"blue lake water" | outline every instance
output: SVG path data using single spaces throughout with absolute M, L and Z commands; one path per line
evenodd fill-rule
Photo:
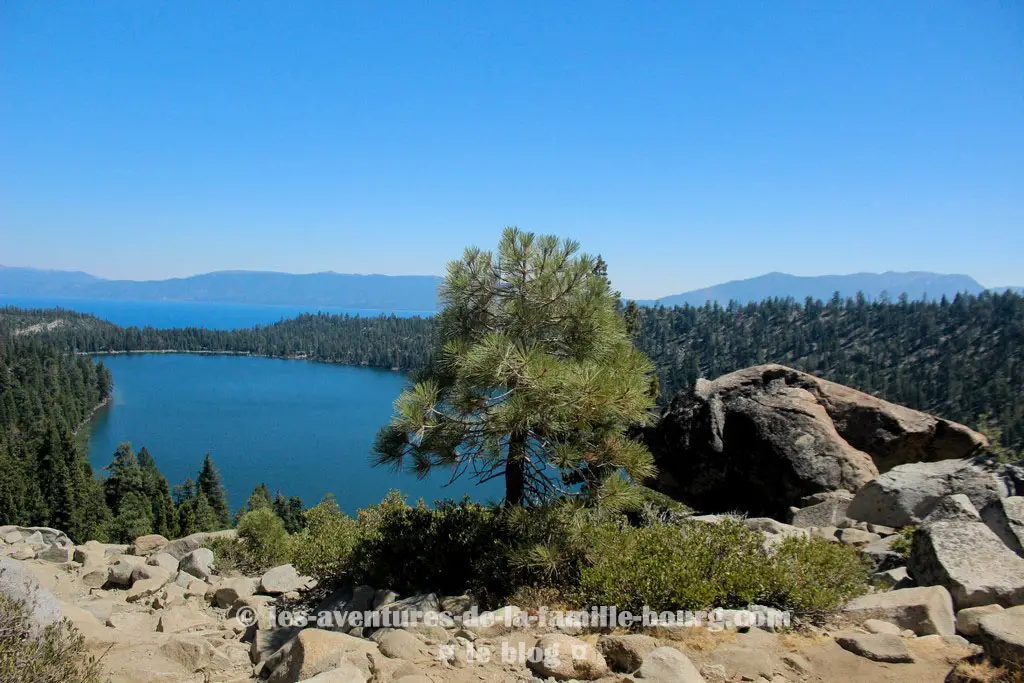
M 91 314 L 121 326 L 151 326 L 157 328 L 200 327 L 211 329 L 237 329 L 273 323 L 305 313 L 323 312 L 371 317 L 384 313 L 407 317 L 416 315 L 431 316 L 435 311 L 387 311 L 334 308 L 319 306 L 284 306 L 211 303 L 184 301 L 150 301 L 1 296 L 0 305 L 12 305 L 25 308 L 49 308 L 58 307 Z
M 204 454 L 210 452 L 220 470 L 233 508 L 242 504 L 260 481 L 287 495 L 300 495 L 307 506 L 317 503 L 326 492 L 334 493 L 341 507 L 349 512 L 381 500 L 390 489 L 401 489 L 413 501 L 421 497 L 429 503 L 442 498 L 460 498 L 466 494 L 481 502 L 502 497 L 497 479 L 479 487 L 466 478 L 445 489 L 449 472 L 438 472 L 425 479 L 370 465 L 370 453 L 375 433 L 391 417 L 392 403 L 408 380 L 402 373 L 303 361 L 226 356 L 203 356 L 180 354 L 147 354 L 101 357 L 114 374 L 115 388 L 113 403 L 94 418 L 90 433 L 90 460 L 96 469 L 107 466 L 119 442 L 130 441 L 136 450 L 145 445 L 172 486 L 196 475 Z

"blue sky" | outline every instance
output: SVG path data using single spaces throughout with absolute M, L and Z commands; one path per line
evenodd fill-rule
M 150 279 L 221 269 L 403 273 L 437 273 L 468 244 L 493 245 L 505 224 L 573 237 L 608 260 L 614 283 L 628 297 L 658 296 L 775 270 L 804 275 L 892 270 L 967 272 L 986 285 L 1024 284 L 1024 6 L 1015 0 L 817 2 L 225 2 L 8 2 L 0 7 L 0 264 L 83 270 L 102 276 Z

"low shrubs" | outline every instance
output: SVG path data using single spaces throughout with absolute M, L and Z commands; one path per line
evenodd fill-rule
M 28 611 L 24 604 L 0 593 L 0 681 L 19 681 L 23 683 L 100 683 L 104 680 L 101 675 L 99 662 L 87 654 L 83 638 L 69 621 L 65 620 L 48 626 L 41 635 L 32 635 Z
M 359 530 L 356 521 L 344 514 L 339 508 L 333 496 L 327 495 L 321 503 L 305 512 L 305 528 L 300 532 L 292 536 L 289 543 L 291 559 L 297 570 L 304 575 L 320 577 L 338 577 L 348 571 L 352 553 L 359 539 Z
M 818 538 L 806 539 L 790 538 L 783 541 L 775 550 L 772 556 L 772 589 L 771 602 L 777 606 L 803 615 L 820 615 L 835 609 L 851 599 L 866 592 L 869 576 L 869 565 L 856 550 L 848 546 Z
M 286 563 L 291 560 L 291 549 L 288 535 L 283 522 L 270 508 L 261 507 L 243 514 L 237 525 L 238 543 L 240 547 L 239 562 L 247 569 L 260 570 Z

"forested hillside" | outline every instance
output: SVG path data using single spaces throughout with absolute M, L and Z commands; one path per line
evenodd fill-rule
M 701 377 L 711 378 L 758 363 L 779 362 L 914 408 L 974 426 L 987 414 L 992 424 L 1003 429 L 1002 442 L 1018 450 L 1024 446 L 1024 297 L 1011 292 L 985 293 L 931 303 L 902 300 L 868 302 L 862 297 L 798 303 L 791 300 L 772 300 L 746 305 L 658 308 L 629 306 L 625 310 L 638 346 L 653 359 L 658 369 L 663 403 Z M 117 327 L 92 317 L 60 311 L 22 311 L 0 308 L 0 332 L 34 326 L 33 336 L 84 351 L 124 351 L 154 349 L 245 353 L 294 357 L 407 370 L 424 366 L 432 356 L 435 344 L 432 318 L 366 318 L 320 314 L 303 316 L 272 325 L 237 331 L 214 331 L 198 329 L 162 330 Z M 61 325 L 39 324 L 60 319 Z

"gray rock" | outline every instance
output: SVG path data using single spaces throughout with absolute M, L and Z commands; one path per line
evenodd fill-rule
M 257 584 L 255 579 L 242 577 L 242 578 L 227 579 L 216 585 L 214 596 L 215 601 L 218 607 L 224 608 L 228 608 L 235 604 L 240 598 L 250 597 L 254 594 Z
M 150 579 L 158 579 L 165 583 L 169 581 L 172 573 L 163 567 L 158 565 L 136 564 L 132 573 L 132 585 L 140 581 Z
M 983 520 L 1006 545 L 1020 556 L 1024 557 L 1024 496 L 1012 496 L 988 503 L 982 510 L 981 515 Z
M 376 610 L 385 605 L 390 604 L 398 600 L 401 596 L 396 592 L 385 589 L 381 589 L 376 591 L 375 591 L 372 603 L 372 608 Z
M 260 580 L 258 592 L 269 595 L 277 595 L 294 591 L 303 586 L 305 581 L 298 573 L 293 565 L 285 564 L 271 569 L 264 573 Z
M 982 643 L 985 653 L 990 659 L 1014 669 L 1024 670 L 1024 607 L 1017 607 L 986 615 L 979 620 L 978 624 Z
M 179 563 L 179 570 L 200 579 L 207 580 L 213 573 L 213 565 L 215 558 L 213 552 L 207 548 L 197 548 L 181 557 Z M 173 541 L 164 547 L 172 556 L 174 553 L 168 550 L 171 545 L 178 541 Z
M 535 651 L 544 655 L 528 658 L 527 667 L 537 676 L 543 678 L 551 677 L 557 680 L 596 680 L 608 674 L 609 670 L 605 660 L 593 645 L 568 635 L 555 633 L 541 636 L 536 643 Z
M 305 679 L 301 683 L 366 683 L 368 677 L 360 669 L 353 664 L 347 661 L 342 661 L 338 667 L 318 674 L 310 678 Z M 408 676 L 396 679 L 396 683 L 419 683 L 423 678 L 427 683 L 431 680 L 423 676 Z
M 903 589 L 863 596 L 848 603 L 843 611 L 843 615 L 853 623 L 862 623 L 868 619 L 878 619 L 892 622 L 904 629 L 911 630 L 918 635 L 955 635 L 954 616 L 952 599 L 948 591 L 939 585 Z
M 964 494 L 955 494 L 944 497 L 940 500 L 922 522 L 922 525 L 940 521 L 980 522 L 981 518 L 970 498 Z
M 183 538 L 172 541 L 161 547 L 161 552 L 166 552 L 170 554 L 180 561 L 188 554 L 198 549 L 206 542 L 218 538 L 222 538 L 233 539 L 237 538 L 237 531 L 233 529 L 214 532 L 203 532 L 190 535 Z
M 868 619 L 863 622 L 862 626 L 869 632 L 875 634 L 885 634 L 897 636 L 901 635 L 903 630 L 898 626 L 890 622 L 874 619 Z
M 922 526 L 915 535 L 908 567 L 910 574 L 919 585 L 941 585 L 949 590 L 957 609 L 996 603 L 1006 606 L 1024 604 L 1024 560 L 1006 547 L 1002 542 L 985 524 L 978 522 L 939 521 Z
M 658 647 L 657 641 L 652 637 L 642 634 L 630 634 L 626 635 L 603 635 L 598 638 L 597 648 L 614 672 L 632 673 L 638 670 L 646 657 Z
M 132 577 L 135 569 L 135 563 L 123 557 L 122 557 L 109 566 L 108 581 L 112 586 L 130 587 L 133 581 Z
M 425 643 L 407 631 L 400 629 L 385 628 L 375 631 L 370 639 L 376 642 L 382 654 L 390 658 L 412 661 L 428 655 L 429 651 Z
M 915 583 L 909 576 L 906 567 L 898 567 L 891 569 L 874 573 L 870 576 L 873 582 L 890 590 L 914 587 Z
M 796 509 L 793 513 L 790 521 L 791 525 L 804 528 L 817 527 L 838 526 L 847 516 L 846 512 L 853 497 L 849 492 L 842 491 L 843 496 L 833 496 L 807 507 Z
M 836 535 L 840 542 L 846 545 L 857 547 L 865 547 L 874 542 L 882 540 L 880 536 L 857 528 L 846 528 L 840 530 Z
M 1006 467 L 982 456 L 964 460 L 945 460 L 938 462 L 917 462 L 898 466 L 874 479 L 858 490 L 847 511 L 848 515 L 855 519 L 895 527 L 920 524 L 942 499 L 952 494 L 965 494 L 978 510 L 989 503 L 1010 494 L 1012 474 Z
M 138 555 L 148 555 L 161 549 L 167 545 L 168 541 L 164 536 L 157 534 L 150 534 L 136 538 L 132 545 L 131 554 Z
M 156 552 L 147 558 L 147 565 L 158 566 L 173 574 L 178 571 L 179 561 L 171 554 L 163 552 Z
M 761 365 L 734 372 L 712 381 L 700 379 L 689 394 L 679 396 L 656 424 L 644 431 L 644 438 L 660 471 L 654 487 L 696 508 L 712 512 L 730 510 L 740 501 L 747 513 L 781 517 L 810 494 L 838 490 L 856 491 L 881 473 L 903 463 L 969 457 L 987 445 L 986 438 L 962 425 L 949 422 L 780 365 Z M 867 520 L 895 527 L 884 520 Z
M 73 558 L 73 547 L 53 545 L 55 546 L 48 546 L 36 553 L 36 559 L 49 562 L 58 563 L 64 563 L 71 562 Z
M 39 635 L 48 626 L 60 620 L 62 616 L 58 601 L 51 592 L 42 587 L 30 571 L 19 562 L 8 558 L 2 558 L 0 562 L 0 593 L 9 599 L 25 604 L 29 624 L 33 635 Z
M 81 578 L 83 584 L 90 588 L 101 588 L 106 585 L 109 579 L 110 572 L 109 568 L 104 566 L 93 569 L 83 570 Z
M 704 678 L 694 664 L 684 654 L 672 647 L 658 647 L 646 656 L 637 674 L 637 678 L 654 683 L 706 683 Z
M 980 634 L 979 625 L 981 618 L 991 613 L 1005 610 L 1001 605 L 993 604 L 983 606 L 961 609 L 956 616 L 956 628 L 958 633 L 964 636 L 971 637 L 975 637 Z
M 888 536 L 869 543 L 859 548 L 861 555 L 869 561 L 871 565 L 872 572 L 879 572 L 905 565 L 906 559 L 903 555 L 892 549 L 892 545 L 898 540 L 899 536 Z
M 914 660 L 907 647 L 905 640 L 898 635 L 884 634 L 865 634 L 851 633 L 837 636 L 836 641 L 842 648 L 873 661 L 891 663 L 912 663 Z

